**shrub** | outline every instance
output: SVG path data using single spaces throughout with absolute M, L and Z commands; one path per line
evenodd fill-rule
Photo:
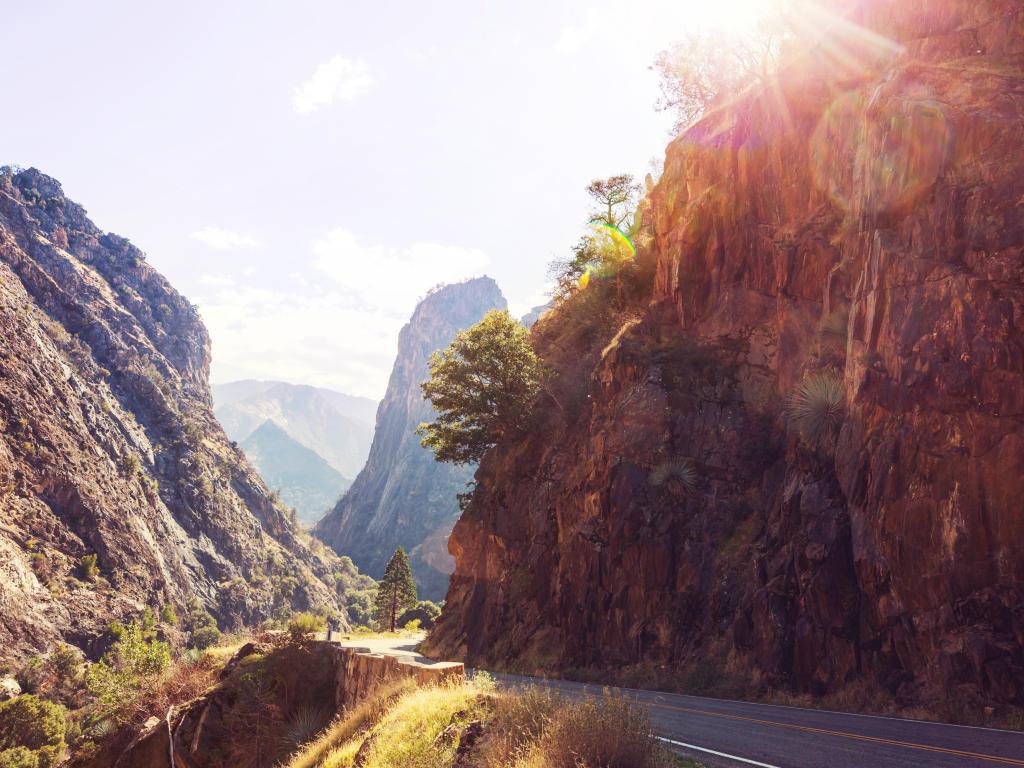
M 64 737 L 66 726 L 65 709 L 58 704 L 27 694 L 0 704 L 0 753 L 9 765 L 29 765 L 40 768 L 49 768 L 55 765 L 65 749 Z M 36 762 L 29 762 L 33 757 Z
M 78 652 L 69 645 L 61 644 L 51 653 L 46 662 L 58 685 L 73 684 L 78 682 L 81 671 L 81 659 Z
M 419 620 L 421 627 L 425 629 L 431 629 L 434 625 L 441 612 L 441 607 L 430 601 L 419 601 L 415 606 L 402 613 L 398 620 L 398 624 L 404 627 L 413 620 Z
M 216 644 L 220 641 L 222 635 L 218 628 L 215 626 L 208 625 L 199 627 L 191 633 L 190 647 L 200 650 L 204 650 Z
M 612 693 L 599 698 L 589 698 L 559 707 L 552 716 L 551 722 L 524 766 L 531 768 L 576 768 L 580 766 L 600 766 L 604 768 L 670 768 L 674 765 L 673 758 L 651 736 L 652 729 L 649 716 L 643 708 L 620 693 Z
M 326 621 L 325 617 L 307 612 L 303 612 L 294 615 L 288 622 L 288 631 L 292 641 L 297 643 L 307 641 L 315 634 L 326 629 Z
M 79 573 L 84 580 L 88 581 L 95 581 L 99 571 L 97 564 L 97 554 L 86 554 L 79 559 L 78 566 Z
M 845 394 L 841 380 L 837 376 L 830 374 L 815 374 L 805 379 L 798 387 L 791 397 L 788 406 L 789 423 L 798 431 L 802 439 L 812 448 L 820 447 L 833 437 L 842 422 L 845 409 Z
M 128 477 L 135 477 L 141 473 L 141 461 L 137 455 L 130 453 L 125 453 L 120 458 L 120 467 L 123 473 Z
M 698 482 L 699 475 L 692 461 L 687 458 L 661 463 L 652 469 L 648 478 L 651 485 L 659 487 L 673 480 L 677 481 L 687 490 L 692 490 Z
M 0 751 L 0 768 L 39 768 L 40 763 L 38 754 L 22 746 L 11 748 Z
M 170 625 L 176 625 L 178 622 L 178 617 L 174 606 L 170 604 L 162 606 L 160 613 L 162 621 Z
M 85 675 L 86 687 L 115 720 L 123 722 L 129 710 L 143 691 L 154 687 L 160 675 L 167 669 L 171 659 L 170 646 L 166 643 L 145 638 L 141 627 L 134 621 L 125 626 L 111 629 L 118 640 L 101 661 L 88 667 Z
M 415 633 L 420 631 L 421 620 L 417 618 L 407 622 L 403 627 L 404 631 Z

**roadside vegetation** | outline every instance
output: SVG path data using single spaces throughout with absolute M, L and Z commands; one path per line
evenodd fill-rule
M 564 699 L 546 688 L 536 687 L 499 692 L 489 677 L 480 673 L 472 680 L 444 686 L 414 689 L 407 685 L 383 689 L 332 723 L 324 732 L 292 758 L 286 768 L 547 768 L 665 768 L 697 764 L 675 758 L 651 736 L 651 726 L 645 711 L 620 694 L 606 693 L 603 697 L 576 701 Z

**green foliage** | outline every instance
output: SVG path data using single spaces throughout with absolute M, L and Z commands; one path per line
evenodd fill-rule
M 128 477 L 135 477 L 141 474 L 141 461 L 136 454 L 126 453 L 120 457 L 120 467 L 124 475 Z
M 82 662 L 78 652 L 67 644 L 60 644 L 50 655 L 46 660 L 46 664 L 49 670 L 53 675 L 57 685 L 62 687 L 76 684 L 80 678 Z
M 386 567 L 383 577 L 379 583 L 376 601 L 377 620 L 382 628 L 386 627 L 392 633 L 396 629 L 398 618 L 404 610 L 415 605 L 417 601 L 416 588 L 407 556 L 402 547 L 398 547 Z
M 426 629 L 431 629 L 434 625 L 441 612 L 441 607 L 430 601 L 419 601 L 412 607 L 402 613 L 397 622 L 399 626 L 406 627 L 411 621 L 418 621 L 420 626 Z
M 431 401 L 438 414 L 434 422 L 420 425 L 418 432 L 423 436 L 422 444 L 434 451 L 437 460 L 461 464 L 479 461 L 485 452 L 504 436 L 520 433 L 528 424 L 533 403 L 540 390 L 545 369 L 530 345 L 529 331 L 513 319 L 507 311 L 491 310 L 479 323 L 460 333 L 443 352 L 435 352 L 430 359 L 430 379 L 422 385 L 425 397 Z
M 34 693 L 38 691 L 44 679 L 45 673 L 42 659 L 38 657 L 34 657 L 27 660 L 18 670 L 15 675 L 15 678 L 24 693 Z
M 316 634 L 322 631 L 326 628 L 326 617 L 307 612 L 301 612 L 293 616 L 288 623 L 288 631 L 292 641 L 298 643 L 308 641 Z
M 845 394 L 841 380 L 835 375 L 824 373 L 809 376 L 797 388 L 788 402 L 788 415 L 790 424 L 797 430 L 806 444 L 813 448 L 823 447 L 835 434 L 843 420 L 845 411 Z
M 191 633 L 190 647 L 200 650 L 204 650 L 216 644 L 220 641 L 222 634 L 216 626 L 203 626 L 198 628 Z
M 30 694 L 26 694 L 0 704 L 0 765 L 46 768 L 56 765 L 65 748 L 66 713 L 62 706 Z
M 39 755 L 33 751 L 21 746 L 18 746 L 11 749 L 5 749 L 0 752 L 0 768 L 39 768 L 40 764 Z
M 166 604 L 162 606 L 160 613 L 162 621 L 170 625 L 177 625 L 178 621 L 177 612 L 172 604 Z
M 85 580 L 91 582 L 96 580 L 99 572 L 96 554 L 86 554 L 81 557 L 78 562 L 78 568 L 80 576 Z
M 156 615 L 151 608 L 147 606 L 144 610 L 141 619 L 141 624 L 144 635 L 150 635 L 155 628 L 157 622 Z
M 118 639 L 100 662 L 90 665 L 86 671 L 85 680 L 87 689 L 111 715 L 116 720 L 122 719 L 131 704 L 144 691 L 153 687 L 160 676 L 171 662 L 171 649 L 167 643 L 146 639 L 141 626 L 134 621 L 114 632 Z
M 409 632 L 415 633 L 420 631 L 421 620 L 417 618 L 409 621 L 402 625 L 403 630 Z

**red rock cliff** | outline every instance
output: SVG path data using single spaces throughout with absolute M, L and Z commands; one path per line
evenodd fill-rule
M 498 446 L 481 464 L 475 501 L 456 527 L 450 545 L 457 562 L 442 620 L 431 641 L 437 651 L 472 660 L 530 668 L 605 667 L 640 662 L 731 670 L 752 683 L 822 692 L 859 680 L 880 684 L 908 700 L 936 701 L 949 693 L 1024 704 L 1024 254 L 1024 14 L 1018 2 L 868 0 L 833 5 L 807 22 L 830 33 L 768 87 L 754 89 L 711 113 L 669 146 L 663 177 L 649 197 L 652 240 L 642 256 L 655 270 L 648 303 L 600 355 L 590 354 L 579 414 L 543 402 L 544 424 L 518 443 Z M 843 425 L 827 448 L 813 451 L 788 426 L 785 403 L 800 383 L 815 374 L 836 377 L 845 398 Z M 534 330 L 537 346 L 564 372 L 566 311 L 555 311 Z

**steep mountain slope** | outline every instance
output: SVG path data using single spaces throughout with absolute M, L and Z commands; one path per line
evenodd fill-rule
M 563 410 L 545 398 L 533 434 L 490 452 L 477 472 L 478 492 L 449 542 L 457 563 L 443 617 L 431 637 L 431 652 L 529 668 L 606 667 L 648 662 L 660 681 L 734 676 L 747 689 L 786 686 L 822 694 L 858 682 L 939 707 L 988 701 L 1024 703 L 1024 416 L 1024 75 L 1024 11 L 1018 2 L 867 1 L 829 4 L 853 23 L 811 19 L 816 27 L 833 26 L 823 45 L 787 68 L 778 80 L 712 112 L 669 146 L 664 175 L 648 201 L 649 238 L 627 279 L 646 286 L 610 327 L 580 299 L 549 313 L 533 330 L 537 347 L 561 374 Z M 805 409 L 794 396 L 804 384 L 823 390 L 809 404 L 842 420 L 836 434 L 793 421 Z
M 384 399 L 379 409 L 373 443 L 367 463 L 336 507 L 317 526 L 314 533 L 338 552 L 350 556 L 361 570 L 379 579 L 387 560 L 399 544 L 409 551 L 412 565 L 422 596 L 438 599 L 443 596 L 452 564 L 446 549 L 447 536 L 458 514 L 457 494 L 464 492 L 473 469 L 436 463 L 431 451 L 422 447 L 415 432 L 419 424 L 432 418 L 431 405 L 423 399 L 420 386 L 428 375 L 427 363 L 432 352 L 446 346 L 458 331 L 475 324 L 491 308 L 505 309 L 506 302 L 494 280 L 484 277 L 441 288 L 422 301 L 399 336 L 398 354 Z
M 88 649 L 110 622 L 166 603 L 182 607 L 194 596 L 201 599 L 226 628 L 257 620 L 286 603 L 334 608 L 333 555 L 309 549 L 240 452 L 231 447 L 212 414 L 208 385 L 209 339 L 194 307 L 174 290 L 126 239 L 98 230 L 54 180 L 33 169 L 0 172 L 0 659 L 43 650 L 62 639 Z M 92 581 L 78 563 L 84 555 L 96 554 L 100 577 Z M 285 576 L 297 584 L 286 596 L 279 588 Z
M 337 501 L 343 492 L 351 485 L 351 481 L 338 472 L 316 453 L 293 439 L 273 421 L 267 420 L 241 443 L 241 448 L 269 487 L 280 491 L 281 501 L 287 506 L 296 510 L 301 521 L 310 526 L 317 522 Z
M 373 437 L 373 419 L 377 404 L 367 398 L 359 398 L 325 389 L 282 382 L 255 382 L 247 381 L 215 386 L 213 390 L 216 416 L 231 439 L 242 443 L 258 428 L 268 420 L 272 420 L 294 440 L 317 454 L 344 476 L 353 478 L 364 466 Z

